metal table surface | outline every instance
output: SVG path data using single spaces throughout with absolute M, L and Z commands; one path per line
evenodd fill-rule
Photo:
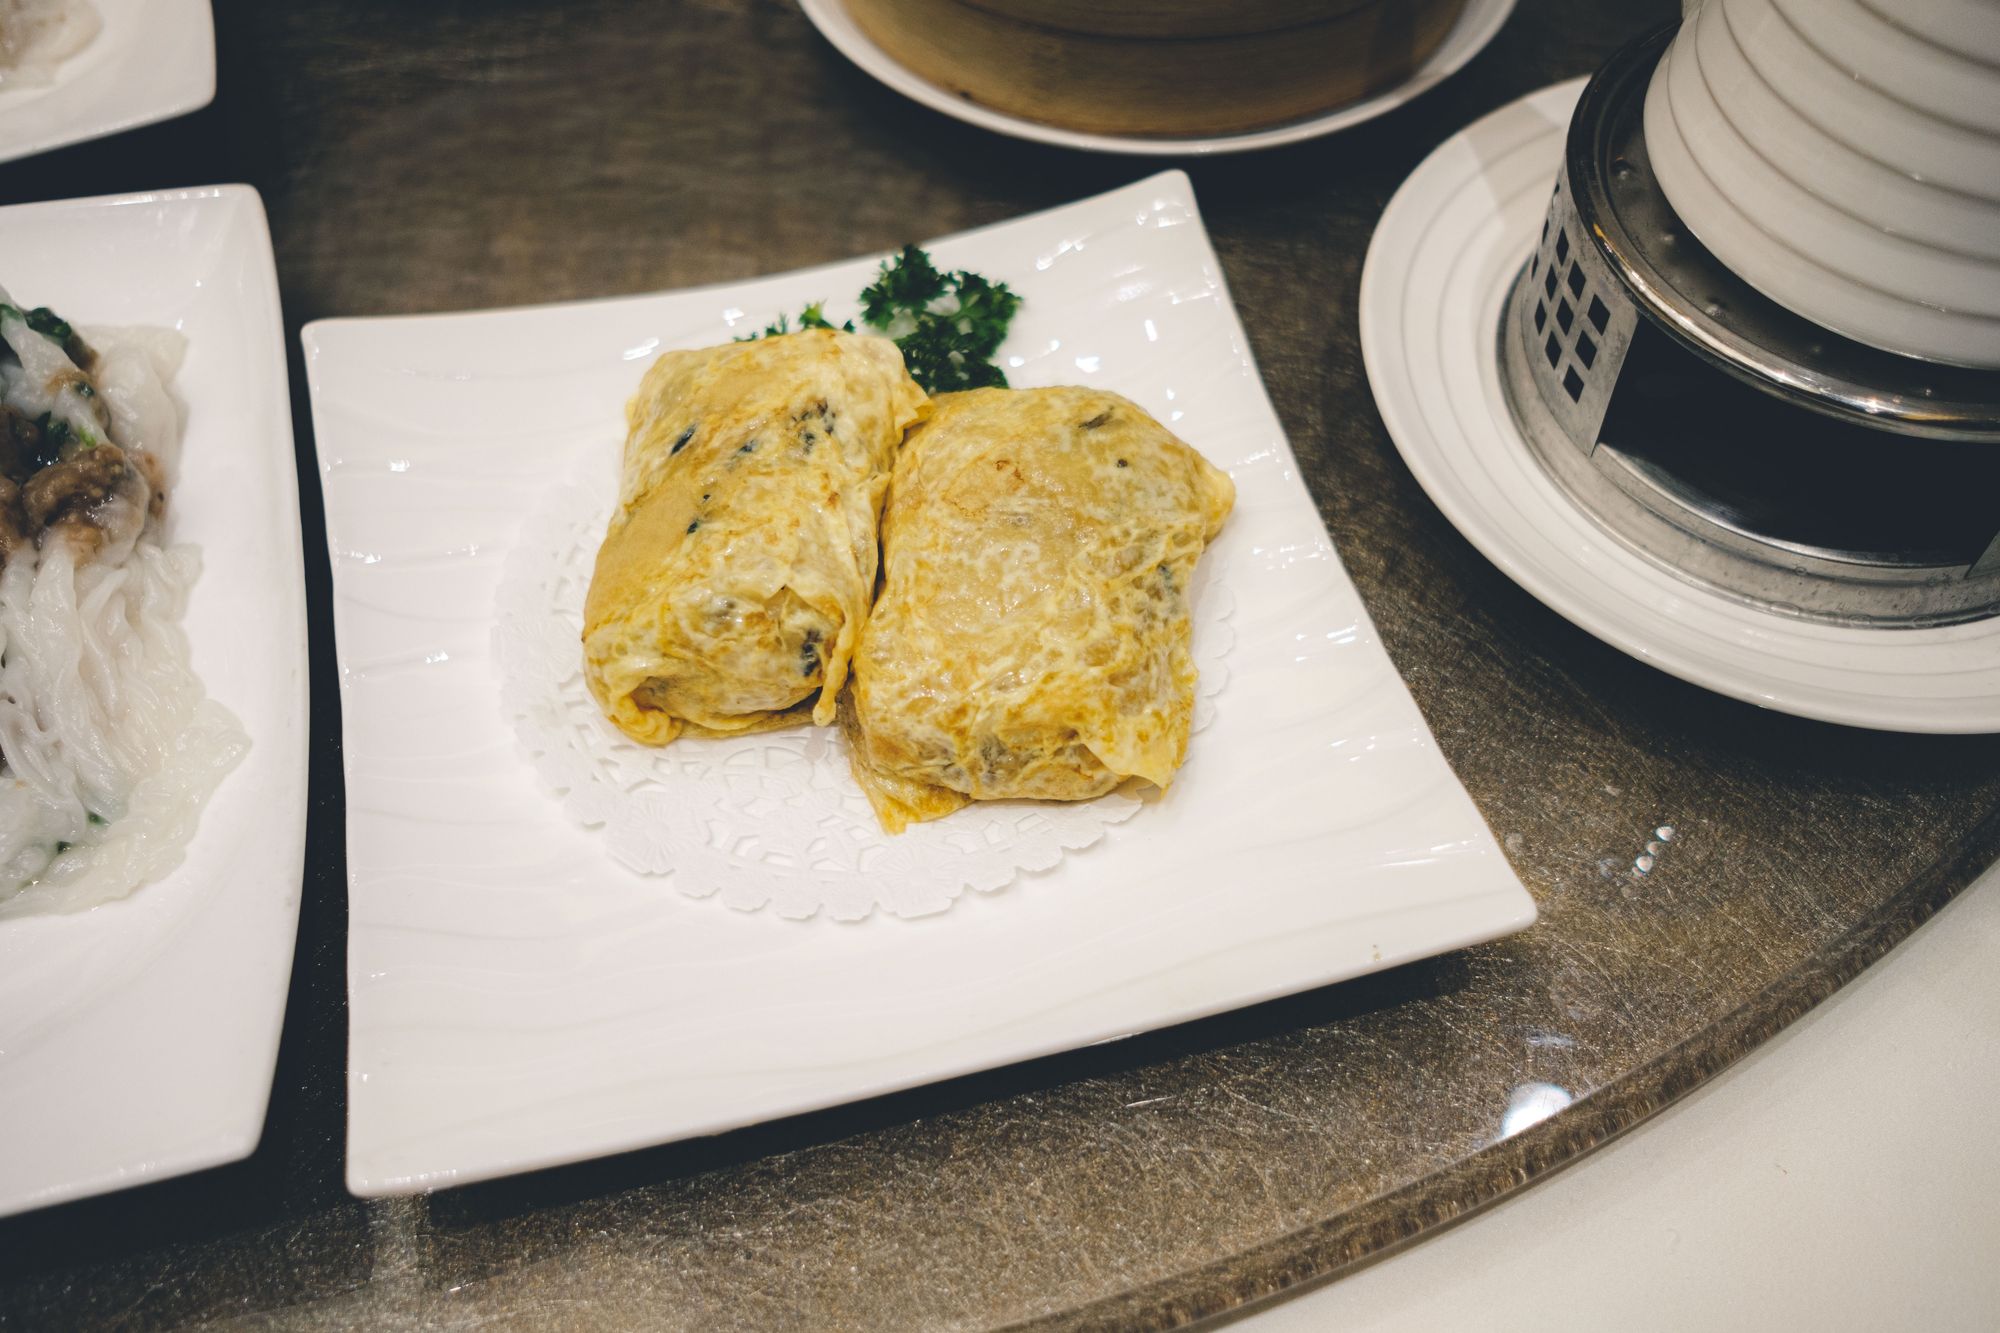
M 1449 83 L 1391 115 L 1330 139 L 1272 153 L 1188 164 L 1265 378 L 1336 544 L 1440 743 L 1540 904 L 1543 921 L 1525 935 L 1201 1023 L 724 1136 L 413 1200 L 361 1204 L 341 1187 L 345 1041 L 343 797 L 326 557 L 298 347 L 291 348 L 313 644 L 312 802 L 298 959 L 264 1144 L 242 1164 L 0 1222 L 0 1327 L 157 1327 L 216 1319 L 293 1327 L 531 1325 L 691 1328 L 1170 1327 L 1217 1315 L 1387 1251 L 1582 1154 L 1710 1076 L 1850 978 L 2000 854 L 2000 739 L 1874 735 L 1772 715 L 1684 685 L 1595 641 L 1519 590 L 1456 535 L 1403 468 L 1373 407 L 1358 353 L 1355 299 L 1366 242 L 1388 196 L 1430 148 L 1471 119 L 1533 88 L 1592 69 L 1621 42 L 1671 16 L 1674 4 L 1526 0 L 1491 47 Z M 0 203 L 246 179 L 267 199 L 290 331 L 318 316 L 458 309 L 655 290 L 831 261 L 1078 198 L 1150 173 L 1158 162 L 1086 155 L 999 139 L 912 105 L 847 65 L 785 0 L 217 0 L 221 95 L 197 116 L 0 169 Z M 1632 860 L 1662 823 L 1680 833 L 1647 875 Z

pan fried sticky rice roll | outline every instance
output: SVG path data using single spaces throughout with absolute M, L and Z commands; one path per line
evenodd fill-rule
M 650 368 L 630 405 L 618 508 L 599 551 L 585 606 L 583 649 L 588 688 L 613 723 L 638 741 L 662 745 L 687 730 L 728 734 L 776 725 L 814 696 L 813 721 L 830 723 L 877 577 L 879 519 L 889 474 L 905 431 L 929 404 L 889 339 L 814 330 L 699 350 L 664 353 Z
M 1231 480 L 1128 399 L 1087 388 L 1025 390 L 984 389 L 938 396 L 932 416 L 911 434 L 896 465 L 883 522 L 884 583 L 858 645 L 842 720 L 850 739 L 855 773 L 887 830 L 947 814 L 978 798 L 1090 799 L 1135 776 L 1165 788 L 1185 757 L 1196 683 L 1187 592 L 1197 561 L 1234 504 Z

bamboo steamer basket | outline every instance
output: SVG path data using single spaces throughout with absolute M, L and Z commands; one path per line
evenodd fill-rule
M 1100 133 L 1179 136 L 1232 133 L 1266 127 L 1335 109 L 1408 78 L 1450 31 L 1465 0 L 1098 0 L 846 0 L 854 20 L 892 59 L 959 96 L 1001 112 L 1073 130 Z

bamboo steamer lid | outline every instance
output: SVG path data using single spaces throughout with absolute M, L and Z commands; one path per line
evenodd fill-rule
M 1465 0 L 1239 0 L 1238 4 L 1188 0 L 1109 0 L 1085 7 L 1052 0 L 847 0 L 851 15 L 891 58 L 959 96 L 1002 112 L 1075 130 L 1121 134 L 1194 135 L 1239 132 L 1322 113 L 1404 80 L 1435 48 L 1457 19 Z

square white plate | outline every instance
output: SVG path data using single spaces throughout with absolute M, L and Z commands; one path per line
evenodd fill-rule
M 57 68 L 51 86 L 0 90 L 0 163 L 188 114 L 209 104 L 216 94 L 216 56 L 210 0 L 91 0 L 103 23 L 93 42 Z
M 177 327 L 188 338 L 185 362 L 169 389 L 187 412 L 180 476 L 169 503 L 171 537 L 200 545 L 204 562 L 184 620 L 195 668 L 209 695 L 231 709 L 251 739 L 248 751 L 211 797 L 182 864 L 164 879 L 86 913 L 0 921 L 0 1215 L 247 1157 L 261 1135 L 287 993 L 299 900 L 305 820 L 307 678 L 303 575 L 283 324 L 265 212 L 254 189 L 225 187 L 0 208 L 2 279 L 21 300 L 50 307 L 77 324 Z
M 932 243 L 938 262 L 1005 280 L 1026 298 L 1005 357 L 1016 385 L 1087 382 L 1129 395 L 1234 474 L 1240 501 L 1216 549 L 1236 600 L 1229 682 L 1170 794 L 1053 868 L 924 920 L 790 921 L 696 900 L 615 865 L 596 834 L 572 824 L 514 745 L 489 656 L 495 589 L 516 530 L 589 443 L 622 436 L 622 406 L 658 349 L 713 344 L 822 297 L 844 318 L 880 257 L 721 287 L 591 303 L 460 315 L 316 322 L 304 332 L 333 563 L 348 786 L 350 893 L 349 1187 L 368 1196 L 461 1183 L 741 1126 L 1178 1022 L 1361 974 L 1526 927 L 1535 911 L 1427 731 L 1333 551 L 1264 391 L 1183 174 L 1172 171 L 1082 203 Z

